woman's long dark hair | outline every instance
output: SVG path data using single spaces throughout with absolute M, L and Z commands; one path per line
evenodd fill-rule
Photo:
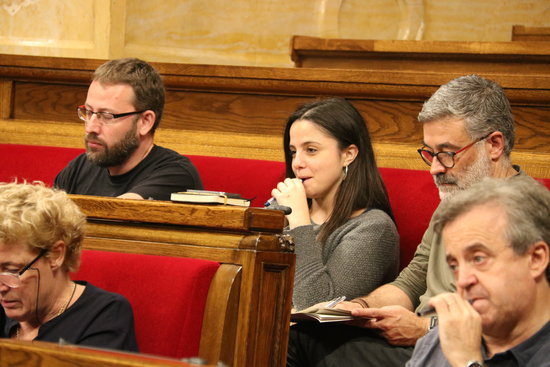
M 393 216 L 385 185 L 377 168 L 374 153 L 365 121 L 361 115 L 353 105 L 344 99 L 340 98 L 331 98 L 308 103 L 298 108 L 288 119 L 284 134 L 284 147 L 287 177 L 295 178 L 292 168 L 292 155 L 290 151 L 290 129 L 294 122 L 301 119 L 310 121 L 323 129 L 336 139 L 340 150 L 344 149 L 352 144 L 356 145 L 358 149 L 358 155 L 348 167 L 348 174 L 337 190 L 334 208 L 328 220 L 323 226 L 319 234 L 318 240 L 324 244 L 329 235 L 348 220 L 354 211 L 364 208 L 375 208 L 385 211 L 393 220 Z

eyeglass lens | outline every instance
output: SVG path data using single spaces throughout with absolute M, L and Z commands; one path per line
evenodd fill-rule
M 92 118 L 93 114 L 95 114 L 99 121 L 103 122 L 110 121 L 114 119 L 114 117 L 112 114 L 104 112 L 94 112 L 85 108 L 86 107 L 78 107 L 77 109 L 78 117 L 82 120 L 86 122 L 87 122 Z
M 0 273 L 0 283 L 1 283 L 11 288 L 16 288 L 20 286 L 21 282 L 19 274 L 4 273 Z
M 454 165 L 453 156 L 449 154 L 446 153 L 448 152 L 442 152 L 436 153 L 433 157 L 432 153 L 426 150 L 421 150 L 421 155 L 425 162 L 429 165 L 431 165 L 436 155 L 438 160 L 443 166 L 444 166 L 448 168 L 452 167 Z
M 6 272 L 0 273 L 0 282 L 11 288 L 18 288 L 21 284 L 21 276 L 29 269 L 31 269 L 31 266 L 41 258 L 48 250 L 47 248 L 43 248 L 35 258 L 22 268 L 19 272 L 15 273 L 10 273 Z

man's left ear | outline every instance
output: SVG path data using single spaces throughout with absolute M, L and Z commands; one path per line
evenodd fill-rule
M 61 267 L 64 262 L 65 255 L 66 251 L 66 246 L 64 242 L 60 240 L 54 244 L 48 252 L 49 253 L 48 258 L 50 263 L 50 267 L 54 270 L 61 268 Z
M 151 110 L 146 110 L 146 111 L 142 113 L 141 120 L 140 118 L 139 123 L 138 130 L 141 136 L 144 136 L 148 134 L 152 129 L 154 125 L 156 117 L 156 113 Z
M 358 154 L 358 149 L 356 145 L 352 144 L 350 145 L 344 149 L 343 154 L 343 160 L 344 166 L 347 166 L 352 163 Z
M 489 154 L 490 158 L 494 161 L 499 159 L 500 157 L 504 155 L 504 150 L 505 144 L 503 135 L 500 131 L 496 131 L 491 134 L 486 140 L 490 145 Z
M 548 245 L 543 241 L 539 241 L 532 245 L 529 251 L 530 257 L 530 269 L 532 273 L 534 278 L 536 278 L 541 276 L 545 278 L 546 276 L 546 270 L 549 264 L 550 258 L 550 251 Z

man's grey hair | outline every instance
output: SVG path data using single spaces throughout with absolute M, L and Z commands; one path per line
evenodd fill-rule
M 503 237 L 508 240 L 515 253 L 522 255 L 526 253 L 532 244 L 542 241 L 550 246 L 550 191 L 543 185 L 529 176 L 516 176 L 509 178 L 486 178 L 467 189 L 442 202 L 434 218 L 435 224 L 434 231 L 440 235 L 445 226 L 461 215 L 468 212 L 474 208 L 486 204 L 496 204 L 505 211 L 507 222 L 507 226 Z M 549 266 L 546 270 L 546 278 L 550 281 Z
M 486 136 L 495 131 L 500 131 L 504 137 L 504 156 L 508 158 L 513 147 L 515 135 L 515 126 L 509 101 L 500 85 L 495 82 L 476 75 L 468 75 L 454 79 L 443 85 L 425 102 L 421 111 L 418 116 L 418 121 L 422 123 L 444 118 L 453 117 L 464 119 L 465 129 L 473 140 Z

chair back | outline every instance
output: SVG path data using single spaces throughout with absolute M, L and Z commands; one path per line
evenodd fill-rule
M 220 264 L 214 261 L 179 257 L 161 256 L 88 250 L 83 250 L 80 270 L 72 275 L 73 280 L 84 280 L 105 290 L 124 295 L 133 307 L 137 342 L 141 352 L 151 354 L 177 358 L 198 356 L 202 324 L 206 301 L 211 282 Z

